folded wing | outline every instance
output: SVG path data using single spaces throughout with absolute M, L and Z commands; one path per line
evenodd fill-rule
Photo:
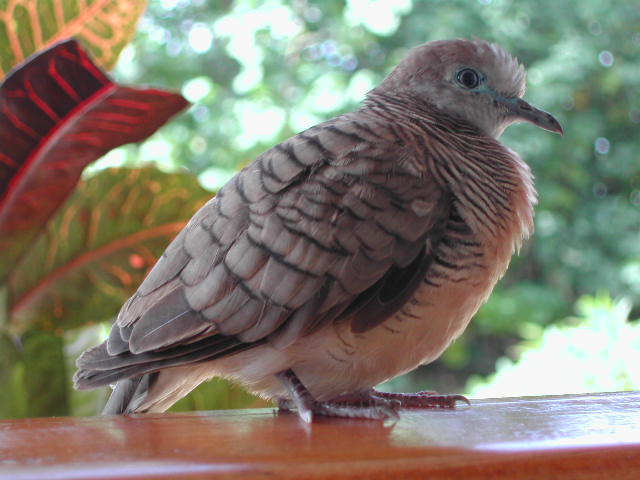
M 237 175 L 196 214 L 168 248 L 137 291 L 122 308 L 106 342 L 81 356 L 75 380 L 78 388 L 91 388 L 167 367 L 217 358 L 266 342 L 281 349 L 330 321 L 352 321 L 354 331 L 365 331 L 383 321 L 401 307 L 425 273 L 449 213 L 450 202 L 426 169 L 423 154 L 409 140 L 380 124 L 362 122 L 355 113 L 335 119 L 300 134 L 264 153 Z

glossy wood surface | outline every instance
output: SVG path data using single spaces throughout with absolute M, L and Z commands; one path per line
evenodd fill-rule
M 47 478 L 70 479 L 213 478 L 352 478 L 507 479 L 599 479 L 640 480 L 640 393 L 612 394 L 471 401 L 474 406 L 453 411 L 402 411 L 400 422 L 390 425 L 374 421 L 325 419 L 306 426 L 293 414 L 278 414 L 272 409 L 78 418 L 50 418 L 0 421 L 0 479 L 21 480 Z

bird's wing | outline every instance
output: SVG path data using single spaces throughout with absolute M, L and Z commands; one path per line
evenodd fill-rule
M 123 306 L 106 344 L 87 353 L 79 366 L 88 370 L 101 361 L 105 370 L 142 361 L 161 361 L 165 366 L 170 358 L 212 358 L 266 340 L 280 349 L 326 322 L 350 315 L 355 319 L 352 328 L 360 332 L 375 326 L 401 307 L 423 276 L 450 209 L 449 199 L 426 169 L 425 153 L 389 126 L 361 122 L 347 115 L 310 129 L 269 150 L 244 169 L 193 217 L 185 229 L 177 236 L 131 299 Z

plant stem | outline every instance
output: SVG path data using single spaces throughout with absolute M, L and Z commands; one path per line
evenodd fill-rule
M 6 331 L 9 325 L 9 303 L 8 284 L 0 284 L 0 331 Z

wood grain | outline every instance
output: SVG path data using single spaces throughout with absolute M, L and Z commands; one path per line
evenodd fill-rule
M 196 478 L 345 478 L 516 479 L 597 479 L 636 480 L 640 478 L 640 393 L 626 393 L 472 401 L 473 406 L 455 411 L 403 411 L 401 420 L 393 425 L 372 421 L 323 419 L 309 426 L 301 423 L 296 414 L 278 413 L 270 409 L 79 418 L 49 418 L 0 421 L 0 479 L 25 480 L 45 478 L 83 479 Z

